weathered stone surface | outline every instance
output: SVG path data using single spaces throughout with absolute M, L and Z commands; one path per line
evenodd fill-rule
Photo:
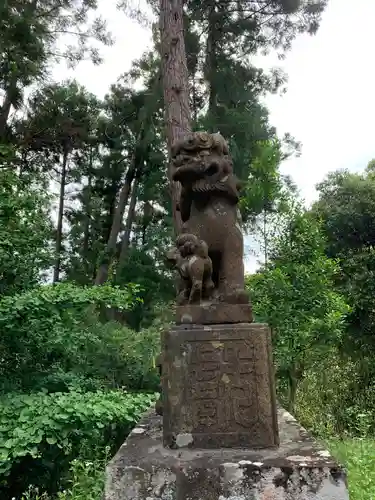
M 176 245 L 169 254 L 168 260 L 174 261 L 181 277 L 178 298 L 180 304 L 189 303 L 200 303 L 201 299 L 208 298 L 218 302 L 239 303 L 248 303 L 249 299 L 244 286 L 243 239 L 237 206 L 239 199 L 239 183 L 233 172 L 233 164 L 229 154 L 228 145 L 221 135 L 202 132 L 194 132 L 177 141 L 172 147 L 173 180 L 181 183 L 181 196 L 179 206 L 182 222 L 181 235 L 177 238 Z M 201 243 L 186 247 L 189 251 L 187 255 L 179 238 L 191 239 L 192 235 Z
M 176 307 L 176 324 L 193 324 L 197 325 L 220 324 L 245 323 L 251 323 L 253 320 L 251 304 L 233 304 L 209 302 L 204 302 L 199 305 L 184 305 Z
M 166 261 L 178 270 L 179 274 L 177 304 L 190 303 L 199 303 L 204 299 L 210 299 L 213 293 L 215 286 L 212 280 L 212 262 L 208 254 L 208 249 L 206 243 L 192 234 L 182 234 L 177 237 L 176 246 L 168 251 Z
M 161 354 L 159 354 L 156 359 L 156 368 L 157 366 L 159 372 L 160 380 L 159 388 L 158 389 L 160 394 L 162 391 L 161 381 L 162 369 L 162 358 L 163 358 Z M 163 415 L 163 410 L 162 399 L 159 397 L 155 404 L 155 410 L 158 415 Z
M 175 327 L 162 336 L 163 360 L 162 377 L 163 399 L 164 445 L 175 448 L 264 447 L 278 446 L 278 437 L 275 394 L 270 332 L 267 325 L 250 323 L 246 324 L 199 326 L 195 325 Z
M 130 436 L 107 467 L 104 500 L 349 500 L 345 470 L 337 464 L 331 455 L 308 435 L 289 413 L 279 408 L 278 415 L 280 434 L 280 447 L 275 449 L 252 450 L 230 449 L 204 450 L 174 450 L 162 447 L 162 420 L 152 412 L 146 416 Z

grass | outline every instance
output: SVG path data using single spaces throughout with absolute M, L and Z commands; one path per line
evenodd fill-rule
M 32 486 L 29 489 L 23 496 L 21 500 L 101 500 L 104 489 L 105 467 L 110 457 L 107 452 L 105 459 L 93 461 L 73 460 L 71 467 L 72 476 L 69 487 L 58 493 L 57 497 L 52 498 L 45 493 L 39 493 L 37 489 Z
M 375 440 L 366 438 L 362 439 L 352 439 L 348 438 L 343 440 L 332 439 L 328 441 L 328 447 L 337 460 L 347 467 L 348 475 L 348 481 L 350 496 L 350 500 L 375 500 Z

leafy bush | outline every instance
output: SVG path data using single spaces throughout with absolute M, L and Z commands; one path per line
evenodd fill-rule
M 37 285 L 43 272 L 50 266 L 52 253 L 49 241 L 52 234 L 52 226 L 49 211 L 50 200 L 38 183 L 38 179 L 27 176 L 21 181 L 14 166 L 2 166 L 0 170 L 0 295 L 9 295 L 25 291 Z M 0 164 L 4 158 L 4 152 L 8 160 L 12 159 L 14 153 L 5 146 L 0 144 Z
M 129 431 L 154 400 L 154 396 L 145 394 L 131 394 L 120 391 L 103 392 L 98 391 L 89 393 L 73 392 L 64 394 L 58 393 L 51 394 L 41 393 L 30 395 L 7 395 L 0 398 L 0 464 L 1 484 L 0 488 L 1 498 L 21 495 L 31 484 L 50 494 L 57 492 L 59 488 L 67 482 L 70 462 L 77 457 L 92 460 L 101 456 L 109 445 L 111 453 L 115 452 Z
M 119 385 L 133 390 L 156 391 L 159 384 L 159 376 L 155 364 L 155 360 L 160 351 L 160 332 L 154 327 L 136 332 L 129 328 L 118 328 L 116 331 L 123 344 L 120 351 L 121 359 L 121 365 L 117 371 L 116 380 Z M 109 324 L 105 326 L 110 330 L 113 325 Z
M 255 274 L 246 280 L 252 299 L 255 315 L 268 323 L 273 330 L 273 338 L 277 377 L 284 383 L 279 385 L 284 402 L 290 411 L 294 413 L 298 387 L 307 373 L 328 354 L 331 349 L 340 344 L 346 324 L 346 316 L 350 309 L 341 295 L 335 291 L 334 283 L 339 271 L 338 263 L 324 255 L 324 238 L 319 224 L 304 209 L 292 210 L 287 219 L 288 223 L 282 233 L 273 240 L 269 248 L 271 261 Z
M 348 483 L 350 500 L 369 500 L 375 498 L 375 441 L 372 439 L 347 439 L 340 441 L 336 439 L 330 439 L 327 443 L 329 449 L 338 460 L 345 465 L 348 471 Z
M 74 459 L 71 464 L 70 471 L 70 478 L 67 485 L 63 490 L 58 492 L 54 499 L 61 500 L 102 500 L 105 482 L 105 468 L 108 462 L 108 453 L 103 458 L 90 461 L 91 460 Z M 22 496 L 21 500 L 53 500 L 46 492 L 41 492 L 40 488 L 30 485 L 26 492 Z
M 17 389 L 26 391 L 51 385 L 51 390 L 64 390 L 68 386 L 81 386 L 82 379 L 96 378 L 93 363 L 96 367 L 107 356 L 106 370 L 114 362 L 120 347 L 120 337 L 110 339 L 110 329 L 101 330 L 102 326 L 98 318 L 99 310 L 105 307 L 116 307 L 120 309 L 131 309 L 137 300 L 136 295 L 137 289 L 131 285 L 123 289 L 108 286 L 94 287 L 79 287 L 69 284 L 61 284 L 54 286 L 41 286 L 25 293 L 0 299 L 0 329 L 2 336 L 0 351 L 2 361 L 0 369 L 0 381 L 3 391 Z M 95 387 L 89 379 L 87 388 Z M 118 366 L 120 362 L 118 358 L 114 364 Z M 108 347 L 105 352 L 104 347 L 108 342 Z M 98 353 L 102 355 L 95 361 Z
M 361 386 L 360 370 L 357 363 L 349 359 L 342 359 L 337 350 L 332 349 L 317 362 L 305 375 L 304 379 L 301 383 L 297 394 L 296 415 L 303 425 L 319 436 L 324 438 L 338 435 L 344 438 L 349 436 L 370 437 L 375 434 L 375 386 L 370 384 L 365 387 Z

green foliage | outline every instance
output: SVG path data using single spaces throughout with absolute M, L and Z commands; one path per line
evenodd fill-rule
M 72 478 L 69 482 L 69 486 L 61 492 L 58 493 L 57 500 L 102 500 L 105 481 L 105 468 L 108 462 L 108 457 L 103 460 L 87 461 L 76 459 L 72 461 L 70 470 Z
M 358 397 L 358 393 L 352 390 L 352 379 L 358 377 L 358 366 L 349 361 L 342 360 L 336 350 L 331 350 L 314 369 L 309 371 L 299 387 L 296 405 L 296 416 L 301 423 L 323 441 L 336 459 L 348 469 L 348 483 L 350 498 L 356 500 L 367 500 L 375 494 L 375 468 L 374 413 L 375 402 L 373 398 L 373 391 L 369 391 L 365 397 Z
M 80 60 L 90 54 L 95 62 L 99 61 L 97 50 L 90 46 L 90 41 L 96 39 L 105 44 L 111 44 L 111 39 L 102 20 L 98 18 L 93 18 L 91 11 L 97 8 L 96 2 L 88 2 L 84 0 L 74 1 L 67 0 L 63 3 L 55 0 L 43 0 L 25 5 L 21 0 L 8 0 L 0 5 L 0 44 L 3 48 L 0 60 L 1 75 L 0 86 L 7 88 L 11 82 L 16 81 L 21 87 L 30 84 L 34 79 L 43 76 L 48 62 L 54 58 L 67 57 L 70 62 Z M 68 46 L 61 44 L 57 47 L 57 43 L 65 33 L 76 33 L 75 40 Z
M 26 490 L 29 484 L 43 488 L 50 493 L 54 493 L 64 482 L 71 460 L 75 457 L 94 456 L 109 447 L 112 454 L 126 435 L 154 400 L 154 396 L 142 394 L 130 394 L 120 391 L 104 392 L 99 391 L 92 393 L 72 392 L 65 394 L 58 393 L 50 394 L 16 395 L 12 394 L 2 397 L 0 401 L 0 469 L 3 493 L 10 491 L 14 494 L 19 494 Z
M 371 173 L 361 174 L 353 174 L 346 171 L 338 171 L 329 174 L 325 180 L 318 185 L 319 199 L 314 206 L 313 211 L 322 219 L 323 227 L 327 237 L 327 250 L 330 255 L 336 256 L 348 250 L 359 250 L 364 246 L 372 246 L 375 242 L 375 224 L 372 216 L 375 209 L 375 179 Z
M 234 2 L 229 3 L 225 0 L 217 0 L 213 2 L 208 0 L 190 0 L 186 3 L 190 9 L 189 13 L 194 20 L 199 23 L 199 27 L 204 26 L 212 19 L 216 24 L 217 28 L 216 41 L 226 48 L 230 54 L 236 53 L 240 57 L 254 53 L 256 49 L 266 51 L 273 47 L 283 52 L 291 47 L 291 43 L 298 33 L 306 32 L 312 35 L 316 32 L 320 23 L 321 15 L 327 4 L 327 0 L 322 0 L 311 2 L 307 0 L 277 0 L 269 2 L 261 6 L 257 0 L 244 0 L 240 3 Z
M 350 360 L 341 358 L 338 349 L 333 348 L 327 350 L 324 356 L 307 371 L 298 388 L 296 400 L 296 416 L 303 424 L 307 428 L 320 437 L 329 438 L 333 436 L 348 437 L 369 437 L 374 435 L 375 429 L 375 420 L 372 412 L 375 405 L 373 386 L 368 387 L 366 393 L 360 388 L 360 365 Z
M 249 177 L 244 184 L 241 192 L 240 207 L 244 226 L 249 229 L 259 241 L 266 264 L 268 260 L 269 246 L 276 233 L 279 223 L 288 212 L 295 201 L 296 195 L 296 188 L 289 177 L 282 176 L 279 170 L 280 165 L 291 153 L 286 151 L 281 141 L 276 138 L 272 138 L 265 141 L 258 142 L 255 156 L 252 160 Z
M 105 481 L 105 468 L 110 457 L 106 453 L 103 458 L 91 460 L 75 459 L 71 462 L 70 471 L 70 478 L 63 490 L 57 493 L 57 500 L 102 500 Z M 22 496 L 21 500 L 51 500 L 51 497 L 45 492 L 40 494 L 40 488 L 30 485 L 26 492 Z M 106 451 L 109 451 L 109 447 L 106 447 Z
M 104 312 L 112 307 L 121 310 L 131 309 L 137 301 L 137 287 L 131 285 L 123 289 L 108 286 L 96 287 L 77 287 L 68 283 L 42 286 L 21 294 L 5 297 L 0 300 L 0 328 L 2 332 L 1 350 L 2 360 L 0 372 L 0 379 L 3 390 L 14 386 L 30 390 L 35 384 L 50 387 L 54 387 L 59 379 L 63 385 L 73 383 L 75 378 L 98 378 L 103 371 L 99 369 L 101 361 L 108 368 L 107 380 L 118 370 L 121 364 L 118 351 L 121 344 L 121 336 L 112 329 L 101 328 L 97 318 L 98 310 Z M 97 353 L 98 361 L 94 361 Z
M 161 301 L 166 302 L 173 300 L 174 296 L 173 278 L 166 276 L 166 269 L 162 262 L 158 262 L 144 251 L 131 248 L 122 265 L 118 267 L 118 271 L 116 275 L 115 282 L 119 284 L 132 282 L 138 284 L 141 290 L 139 296 L 142 300 L 127 314 L 127 321 L 130 327 L 139 330 L 141 326 L 148 327 L 155 317 L 155 304 Z
M 50 166 L 60 161 L 57 155 L 66 151 L 70 152 L 75 149 L 81 149 L 88 140 L 94 129 L 100 108 L 98 99 L 74 80 L 60 83 L 52 83 L 38 88 L 30 97 L 28 101 L 28 111 L 26 119 L 23 125 L 27 146 L 37 151 L 41 149 L 45 154 L 45 164 Z
M 375 441 L 372 439 L 347 439 L 340 441 L 336 439 L 330 439 L 327 443 L 330 450 L 338 460 L 345 465 L 348 471 L 348 484 L 350 500 L 368 500 L 374 498 L 375 494 Z
M 82 372 L 100 381 L 110 387 L 124 387 L 131 390 L 157 391 L 159 378 L 155 365 L 155 359 L 160 351 L 160 330 L 153 325 L 147 329 L 137 332 L 130 328 L 114 322 L 103 324 L 97 322 L 95 326 L 88 327 L 87 332 L 94 340 L 90 349 L 90 363 L 76 364 L 78 370 L 81 365 Z M 90 345 L 90 339 L 86 343 Z
M 338 271 L 337 263 L 324 255 L 324 240 L 318 223 L 308 214 L 296 209 L 290 214 L 280 235 L 274 239 L 270 252 L 271 260 L 267 267 L 247 280 L 257 318 L 269 323 L 274 332 L 275 353 L 277 372 L 280 379 L 287 387 L 287 393 L 284 397 L 290 410 L 293 411 L 298 384 L 308 370 L 322 358 L 330 347 L 339 343 L 345 324 L 345 315 L 349 310 L 343 298 L 333 289 L 333 281 Z
M 318 187 L 320 196 L 313 208 L 313 213 L 322 219 L 322 226 L 327 239 L 326 250 L 327 254 L 340 260 L 341 272 L 337 282 L 342 292 L 346 297 L 353 310 L 349 318 L 349 327 L 345 341 L 345 351 L 362 358 L 364 348 L 373 350 L 375 346 L 373 331 L 374 333 L 375 319 L 372 306 L 374 291 L 374 283 L 375 263 L 374 256 L 375 234 L 374 216 L 375 206 L 375 179 L 370 167 L 364 174 L 354 174 L 344 171 L 335 172 L 329 175 Z
M 49 206 L 49 200 L 38 184 L 31 179 L 19 180 L 14 167 L 7 166 L 0 169 L 0 296 L 23 292 L 33 287 L 40 281 L 43 272 L 51 262 L 51 250 L 48 242 L 51 234 L 52 228 L 48 212 Z

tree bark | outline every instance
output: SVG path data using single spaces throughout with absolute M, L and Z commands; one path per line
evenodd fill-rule
M 83 237 L 82 254 L 84 261 L 84 270 L 86 278 L 90 281 L 90 277 L 95 271 L 95 262 L 92 262 L 89 256 L 90 240 L 91 219 L 92 213 L 91 199 L 92 195 L 92 175 L 91 170 L 88 176 L 87 196 L 86 205 L 86 210 L 84 226 Z
M 61 176 L 60 183 L 61 181 L 60 187 L 59 206 L 57 228 L 56 240 L 55 253 L 55 260 L 53 278 L 53 283 L 57 283 L 60 278 L 61 252 L 62 244 L 62 237 L 63 219 L 65 196 L 65 190 L 67 169 L 68 151 L 65 147 L 63 157 Z
M 135 215 L 135 211 L 137 199 L 137 195 L 139 182 L 139 176 L 136 176 L 133 182 L 130 201 L 129 206 L 128 214 L 126 222 L 124 235 L 122 240 L 121 249 L 119 260 L 119 266 L 121 266 L 125 259 L 127 254 L 130 242 L 130 236 L 133 223 Z
M 163 85 L 166 131 L 169 155 L 169 167 L 168 171 L 170 181 L 172 201 L 172 209 L 175 231 L 177 235 L 181 230 L 182 222 L 178 207 L 181 191 L 181 185 L 172 181 L 171 147 L 175 140 L 179 139 L 191 132 L 191 116 L 189 106 L 189 91 L 188 74 L 184 36 L 183 13 L 183 0 L 160 0 L 160 19 L 161 53 Z
M 297 391 L 300 383 L 304 375 L 304 371 L 301 365 L 298 365 L 288 371 L 288 411 L 293 415 L 294 415 L 296 404 Z
M 288 386 L 289 391 L 288 398 L 288 411 L 294 416 L 296 398 L 297 392 L 298 383 L 293 373 L 290 373 L 288 379 Z
M 91 208 L 92 185 L 92 175 L 93 153 L 93 149 L 94 148 L 90 147 L 89 159 L 88 182 L 87 189 L 86 212 L 85 216 L 86 216 L 84 227 L 83 242 L 83 255 L 86 260 L 88 256 L 89 245 L 90 227 L 92 207 Z M 85 267 L 85 269 L 87 265 L 87 261 Z
M 125 181 L 120 191 L 119 200 L 114 215 L 110 233 L 105 251 L 105 255 L 98 269 L 95 281 L 95 285 L 102 285 L 107 281 L 110 262 L 116 250 L 117 238 L 120 231 L 124 212 L 128 202 L 131 186 L 135 173 L 135 157 L 131 163 L 126 174 Z
M 214 126 L 217 125 L 217 81 L 217 72 L 218 68 L 216 50 L 216 36 L 217 38 L 216 26 L 217 14 L 215 10 L 215 3 L 214 1 L 208 14 L 208 31 L 207 42 L 206 57 L 207 75 L 209 86 L 209 107 L 208 111 L 209 115 L 213 121 Z
M 142 126 L 137 138 L 134 154 L 125 177 L 125 181 L 120 191 L 119 200 L 116 207 L 107 244 L 103 258 L 97 272 L 95 280 L 95 285 L 102 285 L 107 281 L 108 277 L 109 266 L 117 247 L 117 240 L 126 207 L 128 202 L 132 183 L 136 174 L 137 168 L 142 160 L 142 155 L 141 151 L 144 132 L 144 126 Z
M 6 128 L 11 108 L 12 100 L 11 98 L 12 94 L 11 89 L 8 89 L 5 94 L 4 101 L 0 109 L 0 140 L 4 140 L 5 138 L 6 132 Z

